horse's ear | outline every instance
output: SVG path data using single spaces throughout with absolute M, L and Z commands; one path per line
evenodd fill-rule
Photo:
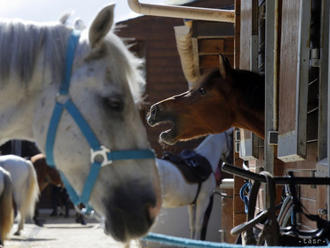
M 102 41 L 111 28 L 113 24 L 114 20 L 114 10 L 115 4 L 111 4 L 100 11 L 94 20 L 89 30 L 89 40 L 92 48 L 94 48 L 98 46 Z
M 219 70 L 220 74 L 223 79 L 227 79 L 230 75 L 230 71 L 232 70 L 229 60 L 224 56 L 220 54 L 219 57 Z

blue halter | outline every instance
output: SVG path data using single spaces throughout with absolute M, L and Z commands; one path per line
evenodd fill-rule
M 81 195 L 79 196 L 73 188 L 63 173 L 60 171 L 61 178 L 70 198 L 74 205 L 84 204 L 86 208 L 84 211 L 85 214 L 91 214 L 92 209 L 89 203 L 90 196 L 101 167 L 109 165 L 115 160 L 144 159 L 151 159 L 155 157 L 153 151 L 149 149 L 113 151 L 101 145 L 96 136 L 70 97 L 69 92 L 74 55 L 79 39 L 80 34 L 76 31 L 73 31 L 68 41 L 66 56 L 64 77 L 57 96 L 55 105 L 48 129 L 45 152 L 46 151 L 47 165 L 55 168 L 55 165 L 53 153 L 57 130 L 63 111 L 66 110 L 71 116 L 86 139 L 91 149 L 91 165 L 90 170 L 85 182 Z

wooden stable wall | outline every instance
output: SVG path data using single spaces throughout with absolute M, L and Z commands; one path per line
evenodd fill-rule
M 297 123 L 301 126 L 305 125 L 306 138 L 303 142 L 306 147 L 306 155 L 299 159 L 297 156 L 290 156 L 291 162 L 287 160 L 281 161 L 275 158 L 274 165 L 274 175 L 286 175 L 288 171 L 293 171 L 296 176 L 311 176 L 315 175 L 318 159 L 318 139 L 319 141 L 318 130 L 318 115 L 319 103 L 318 94 L 319 90 L 318 75 L 318 69 L 310 66 L 307 70 L 309 74 L 307 85 L 305 89 L 308 93 L 306 99 L 299 108 L 307 108 L 305 123 L 301 123 L 301 120 L 296 119 L 297 111 L 301 111 L 297 106 L 297 75 L 299 27 L 299 14 L 301 1 L 297 0 L 282 0 L 282 9 L 280 9 L 281 22 L 279 46 L 280 50 L 279 75 L 279 104 L 278 108 L 279 128 L 279 134 L 284 136 L 297 128 Z M 252 0 L 241 1 L 240 16 L 241 16 L 240 39 L 240 61 L 239 65 L 240 69 L 251 69 L 251 46 L 252 24 Z M 326 188 L 322 186 L 307 185 L 299 187 L 302 204 L 312 213 L 319 213 L 319 210 L 326 209 Z M 259 142 L 255 147 L 255 151 L 256 159 L 249 159 L 249 165 L 251 170 L 258 171 L 260 167 L 265 167 L 263 143 Z M 235 183 L 234 220 L 234 224 L 236 225 L 244 221 L 245 215 L 242 210 L 242 205 L 239 201 L 237 194 L 242 180 Z M 302 221 L 307 229 L 315 225 L 306 220 L 302 216 Z M 285 150 L 283 142 L 279 149 Z M 236 163 L 242 163 L 239 159 Z M 246 134 L 249 138 L 250 133 Z

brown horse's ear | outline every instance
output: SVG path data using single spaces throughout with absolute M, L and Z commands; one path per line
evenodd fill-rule
M 226 57 L 220 54 L 219 57 L 219 70 L 220 74 L 223 79 L 227 79 L 230 75 L 230 71 L 232 70 L 231 67 L 230 63 Z

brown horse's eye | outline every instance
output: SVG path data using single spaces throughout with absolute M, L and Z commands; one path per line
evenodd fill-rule
M 206 92 L 205 88 L 199 88 L 199 91 L 201 95 L 205 95 L 206 93 Z

